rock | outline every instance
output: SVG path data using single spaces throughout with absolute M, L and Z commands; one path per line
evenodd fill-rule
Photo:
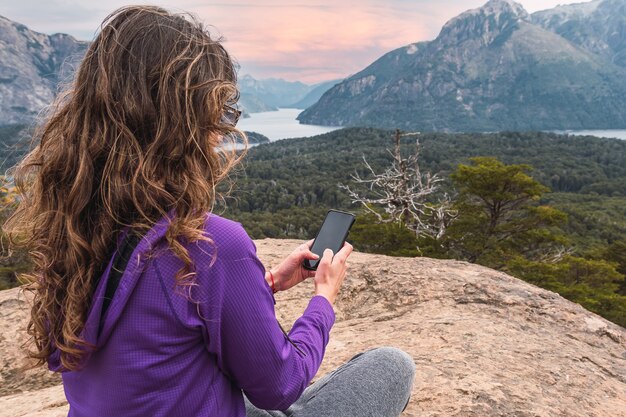
M 392 345 L 403 349 L 414 358 L 417 368 L 412 397 L 404 416 L 497 416 L 626 417 L 626 330 L 553 293 L 536 287 L 497 271 L 464 262 L 423 258 L 396 258 L 355 252 L 350 259 L 350 269 L 336 306 L 337 321 L 318 377 L 338 366 L 356 353 L 375 346 Z M 0 292 L 0 324 L 3 330 L 0 342 L 1 363 L 0 416 L 48 417 L 66 415 L 68 408 L 58 378 L 40 370 L 22 371 L 19 346 L 23 341 L 26 316 L 26 303 L 17 289 Z M 308 282 L 286 292 L 277 294 L 277 317 L 287 327 L 301 314 L 313 292 L 312 283 Z M 259 256 L 267 267 L 275 265 L 301 242 L 293 240 L 256 240 Z

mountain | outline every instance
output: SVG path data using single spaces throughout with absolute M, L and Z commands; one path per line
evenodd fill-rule
M 0 125 L 0 175 L 3 175 L 7 169 L 13 166 L 29 151 L 31 143 L 32 131 L 30 125 L 22 124 L 11 124 L 9 125 Z
M 301 82 L 292 82 L 281 79 L 273 78 L 258 80 L 249 75 L 245 75 L 239 79 L 238 84 L 243 97 L 244 94 L 251 96 L 255 96 L 259 100 L 269 106 L 276 107 L 287 107 L 291 104 L 300 100 L 310 92 L 312 87 Z
M 68 35 L 62 34 L 46 35 L 30 30 L 25 26 L 0 16 L 0 125 L 19 124 L 30 124 L 40 111 L 52 102 L 60 82 L 68 80 L 75 67 L 85 53 L 88 43 L 79 41 Z
M 509 0 L 491 0 L 482 7 L 465 12 L 446 23 L 435 40 L 416 43 L 391 51 L 360 72 L 338 84 L 325 93 L 316 104 L 302 112 L 298 118 L 301 123 L 353 126 L 357 125 L 430 131 L 479 131 L 626 128 L 626 69 L 537 24 L 521 5 Z M 603 0 L 618 13 L 624 1 Z
M 286 107 L 304 109 L 311 106 L 317 102 L 321 97 L 324 93 L 337 84 L 342 81 L 339 79 L 337 80 L 333 80 L 316 84 L 311 86 L 310 92 L 306 94 L 303 98 Z
M 243 113 L 243 117 L 249 117 L 249 113 L 256 113 L 260 112 L 275 111 L 279 109 L 276 106 L 270 105 L 265 102 L 258 96 L 250 93 L 245 93 L 241 92 L 239 99 L 238 104 Z
M 46 35 L 30 30 L 25 26 L 0 16 L 0 126 L 20 124 L 30 125 L 39 113 L 52 102 L 59 88 L 59 84 L 70 79 L 88 47 L 88 42 L 78 41 L 69 35 L 63 34 Z M 238 81 L 241 92 L 240 103 L 245 116 L 251 113 L 276 110 L 280 106 L 284 107 L 300 100 L 316 87 L 297 82 L 290 82 L 279 79 L 256 80 L 247 74 Z
M 238 80 L 238 84 L 240 91 L 240 98 L 239 103 L 244 111 L 244 116 L 253 113 L 278 110 L 279 107 L 303 109 L 317 102 L 322 95 L 329 89 L 341 80 L 333 80 L 312 85 L 308 85 L 301 82 L 291 82 L 280 79 L 273 78 L 258 80 L 249 75 L 245 75 Z
M 416 364 L 416 375 L 411 398 L 402 417 L 495 416 L 626 417 L 626 361 L 626 330 L 549 291 L 544 290 L 502 273 L 480 266 L 452 260 L 392 257 L 354 252 L 350 257 L 350 269 L 334 306 L 336 320 L 317 379 L 365 349 L 381 346 L 398 346 L 411 355 Z M 68 408 L 59 375 L 53 375 L 43 367 L 26 370 L 22 344 L 26 338 L 26 322 L 29 312 L 28 293 L 22 294 L 17 288 L 0 292 L 0 400 L 3 416 L 20 417 L 32 416 L 47 417 L 67 415 Z M 279 322 L 288 326 L 301 315 L 313 293 L 312 283 L 308 280 L 290 290 L 276 294 L 276 309 Z M 266 265 L 275 265 L 303 241 L 264 239 L 255 241 L 261 261 Z M 376 381 L 362 381 L 375 386 Z
M 591 2 L 559 6 L 553 9 L 533 13 L 531 17 L 533 22 L 556 33 L 582 48 L 600 56 L 615 64 L 626 68 L 626 0 L 596 0 Z

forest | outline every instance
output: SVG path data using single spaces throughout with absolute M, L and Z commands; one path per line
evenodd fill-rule
M 254 238 L 271 237 L 290 237 L 305 238 L 314 234 L 319 222 L 328 208 L 359 210 L 360 206 L 352 204 L 347 193 L 340 189 L 339 184 L 350 184 L 354 173 L 364 176 L 368 174 L 363 158 L 377 171 L 382 171 L 392 160 L 390 152 L 393 145 L 393 132 L 388 130 L 349 128 L 310 138 L 288 139 L 251 148 L 239 169 L 230 176 L 235 187 L 220 208 L 227 215 L 237 218 L 245 224 Z M 570 213 L 575 222 L 567 225 L 579 244 L 586 246 L 596 240 L 609 242 L 626 236 L 625 204 L 626 200 L 626 141 L 535 132 L 503 132 L 490 134 L 459 134 L 425 133 L 417 136 L 420 144 L 420 167 L 444 178 L 443 189 L 454 195 L 453 183 L 448 178 L 460 163 L 467 163 L 471 157 L 482 156 L 494 157 L 506 164 L 527 164 L 533 168 L 532 177 L 551 190 L 542 196 L 542 200 Z M 402 138 L 402 152 L 409 153 L 414 150 L 416 137 Z M 267 216 L 278 212 L 280 216 Z M 308 226 L 315 219 L 317 224 Z
M 309 239 L 314 236 L 327 210 L 331 208 L 357 213 L 357 221 L 349 238 L 357 250 L 400 256 L 426 256 L 467 260 L 495 268 L 556 292 L 621 325 L 626 325 L 626 141 L 540 132 L 511 132 L 462 134 L 428 133 L 409 135 L 401 139 L 400 151 L 404 156 L 414 153 L 419 140 L 419 168 L 441 178 L 439 193 L 448 195 L 457 214 L 441 239 L 418 236 L 400 222 L 381 223 L 360 204 L 353 202 L 343 186 L 347 185 L 365 195 L 372 191 L 354 181 L 354 176 L 365 178 L 372 175 L 365 162 L 377 173 L 385 170 L 393 161 L 394 131 L 368 128 L 347 128 L 311 138 L 288 139 L 251 147 L 244 160 L 220 189 L 225 193 L 231 184 L 235 187 L 216 206 L 215 212 L 242 223 L 252 238 L 286 238 Z M 497 221 L 492 220 L 479 201 L 502 197 L 490 195 L 490 188 L 499 187 L 510 173 L 511 184 L 523 179 L 513 209 Z M 15 272 L 24 269 L 24 257 L 15 256 L 0 263 L 0 287 L 16 285 Z M 370 207 L 384 216 L 384 207 Z M 493 186 L 480 186 L 486 181 Z
M 306 139 L 290 139 L 250 148 L 244 163 L 231 179 L 235 187 L 220 205 L 220 213 L 241 222 L 253 238 L 313 238 L 328 208 L 348 210 L 358 214 L 357 221 L 349 238 L 357 250 L 399 256 L 426 256 L 467 260 L 495 268 L 556 292 L 621 325 L 626 325 L 626 141 L 538 132 L 505 132 L 485 134 L 458 134 L 426 133 L 401 138 L 401 152 L 406 155 L 413 153 L 418 139 L 420 169 L 440 176 L 441 192 L 448 193 L 461 212 L 446 236 L 438 243 L 417 237 L 400 223 L 380 223 L 359 204 L 355 204 L 340 184 L 359 189 L 353 178 L 371 175 L 364 161 L 378 174 L 391 164 L 394 132 L 389 130 L 349 128 Z M 477 242 L 490 241 L 476 231 L 482 230 L 480 207 L 463 202 L 462 185 L 452 179 L 461 166 L 471 166 L 475 157 L 489 157 L 507 167 L 517 168 L 517 175 L 529 175 L 536 191 L 524 206 L 510 214 L 520 222 L 500 225 L 504 230 L 531 225 L 531 230 L 506 238 L 476 257 L 467 255 L 472 252 L 453 240 L 468 242 L 473 232 Z M 496 179 L 504 174 L 493 167 L 484 170 L 482 179 Z M 368 190 L 361 185 L 361 192 L 367 194 Z M 502 239 L 496 234 L 490 240 Z

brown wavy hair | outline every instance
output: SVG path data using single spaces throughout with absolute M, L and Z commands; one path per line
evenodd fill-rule
M 25 288 L 33 293 L 33 303 L 28 331 L 34 346 L 28 353 L 40 365 L 46 363 L 56 347 L 60 350 L 62 368 L 76 371 L 90 346 L 80 337 L 99 275 L 111 256 L 120 231 L 126 227 L 144 232 L 169 213 L 174 213 L 166 235 L 169 247 L 186 265 L 176 277 L 179 284 L 193 275 L 193 265 L 183 243 L 209 239 L 201 231 L 218 195 L 215 187 L 244 155 L 225 143 L 246 136 L 224 120 L 224 107 L 238 98 L 235 65 L 219 39 L 214 39 L 200 22 L 188 15 L 174 14 L 153 6 L 131 6 L 117 10 L 104 20 L 100 32 L 90 46 L 68 90 L 59 96 L 34 138 L 37 145 L 14 170 L 13 176 L 20 196 L 19 206 L 4 226 L 14 247 L 27 247 L 34 264 L 34 270 L 25 276 L 29 283 Z

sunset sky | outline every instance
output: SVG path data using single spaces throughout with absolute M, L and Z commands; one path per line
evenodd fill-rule
M 189 11 L 213 27 L 212 32 L 225 37 L 225 45 L 241 66 L 240 74 L 249 74 L 258 79 L 275 77 L 312 83 L 345 77 L 359 71 L 386 52 L 413 42 L 433 39 L 446 21 L 466 10 L 481 6 L 487 0 L 389 0 L 385 1 L 367 0 L 239 0 L 225 1 L 187 0 L 154 2 L 111 0 L 0 0 L 0 15 L 24 24 L 34 30 L 49 34 L 59 32 L 68 33 L 82 40 L 91 40 L 105 16 L 118 7 L 127 4 L 157 4 L 173 11 Z M 521 4 L 530 12 L 576 2 L 565 0 L 522 0 Z

